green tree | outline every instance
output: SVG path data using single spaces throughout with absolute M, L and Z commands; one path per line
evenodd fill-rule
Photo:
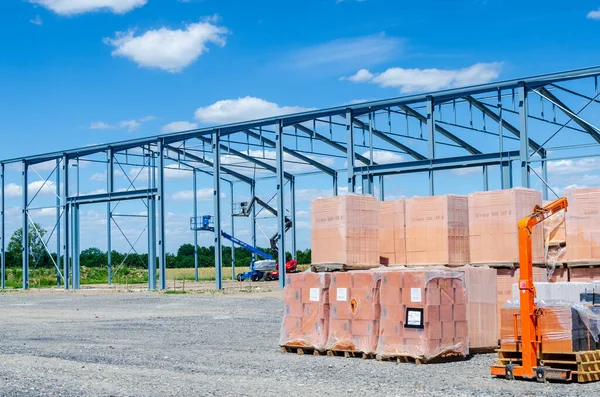
M 44 266 L 51 262 L 49 255 L 48 255 L 44 246 L 44 238 L 48 232 L 41 225 L 34 223 L 29 229 L 28 233 L 29 259 L 31 264 Z M 19 262 L 22 260 L 23 244 L 23 229 L 21 228 L 16 230 L 11 237 L 7 249 L 7 254 L 12 261 Z

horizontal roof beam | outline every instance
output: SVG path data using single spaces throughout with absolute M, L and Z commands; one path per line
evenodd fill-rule
M 121 201 L 140 199 L 145 199 L 154 196 L 158 193 L 156 188 L 151 189 L 144 189 L 124 191 L 108 193 L 104 193 L 67 197 L 67 202 L 75 204 L 88 204 L 108 202 Z

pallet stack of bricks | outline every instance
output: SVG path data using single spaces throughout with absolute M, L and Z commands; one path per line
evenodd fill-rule
M 317 350 L 325 350 L 329 328 L 330 314 L 329 301 L 329 289 L 331 274 L 325 273 L 301 273 L 287 276 L 287 284 L 284 290 L 284 314 L 280 337 L 280 346 L 311 348 Z
M 449 353 L 462 356 L 468 354 L 468 331 L 466 299 L 467 295 L 463 272 L 454 271 L 432 270 L 382 271 L 380 332 L 377 353 L 380 357 L 400 357 L 405 356 L 427 360 Z
M 380 309 L 380 273 L 368 271 L 357 271 L 342 273 L 334 273 L 331 278 L 330 291 L 330 314 L 329 333 L 327 341 L 327 350 L 359 352 L 370 354 L 375 352 L 377 345 L 379 329 Z

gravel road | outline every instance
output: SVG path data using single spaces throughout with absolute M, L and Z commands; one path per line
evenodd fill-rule
M 278 342 L 282 303 L 279 292 L 251 293 L 166 295 L 159 293 L 42 293 L 33 291 L 26 293 L 0 293 L 0 396 L 297 396 L 335 395 L 422 396 L 530 396 L 600 395 L 600 384 L 542 384 L 494 379 L 487 374 L 494 355 L 479 355 L 465 362 L 431 365 L 398 364 L 350 358 L 302 356 L 281 353 Z

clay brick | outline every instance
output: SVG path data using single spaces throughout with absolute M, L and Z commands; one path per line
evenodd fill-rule
M 442 322 L 442 339 L 447 339 L 451 340 L 455 336 L 454 329 L 454 322 Z

